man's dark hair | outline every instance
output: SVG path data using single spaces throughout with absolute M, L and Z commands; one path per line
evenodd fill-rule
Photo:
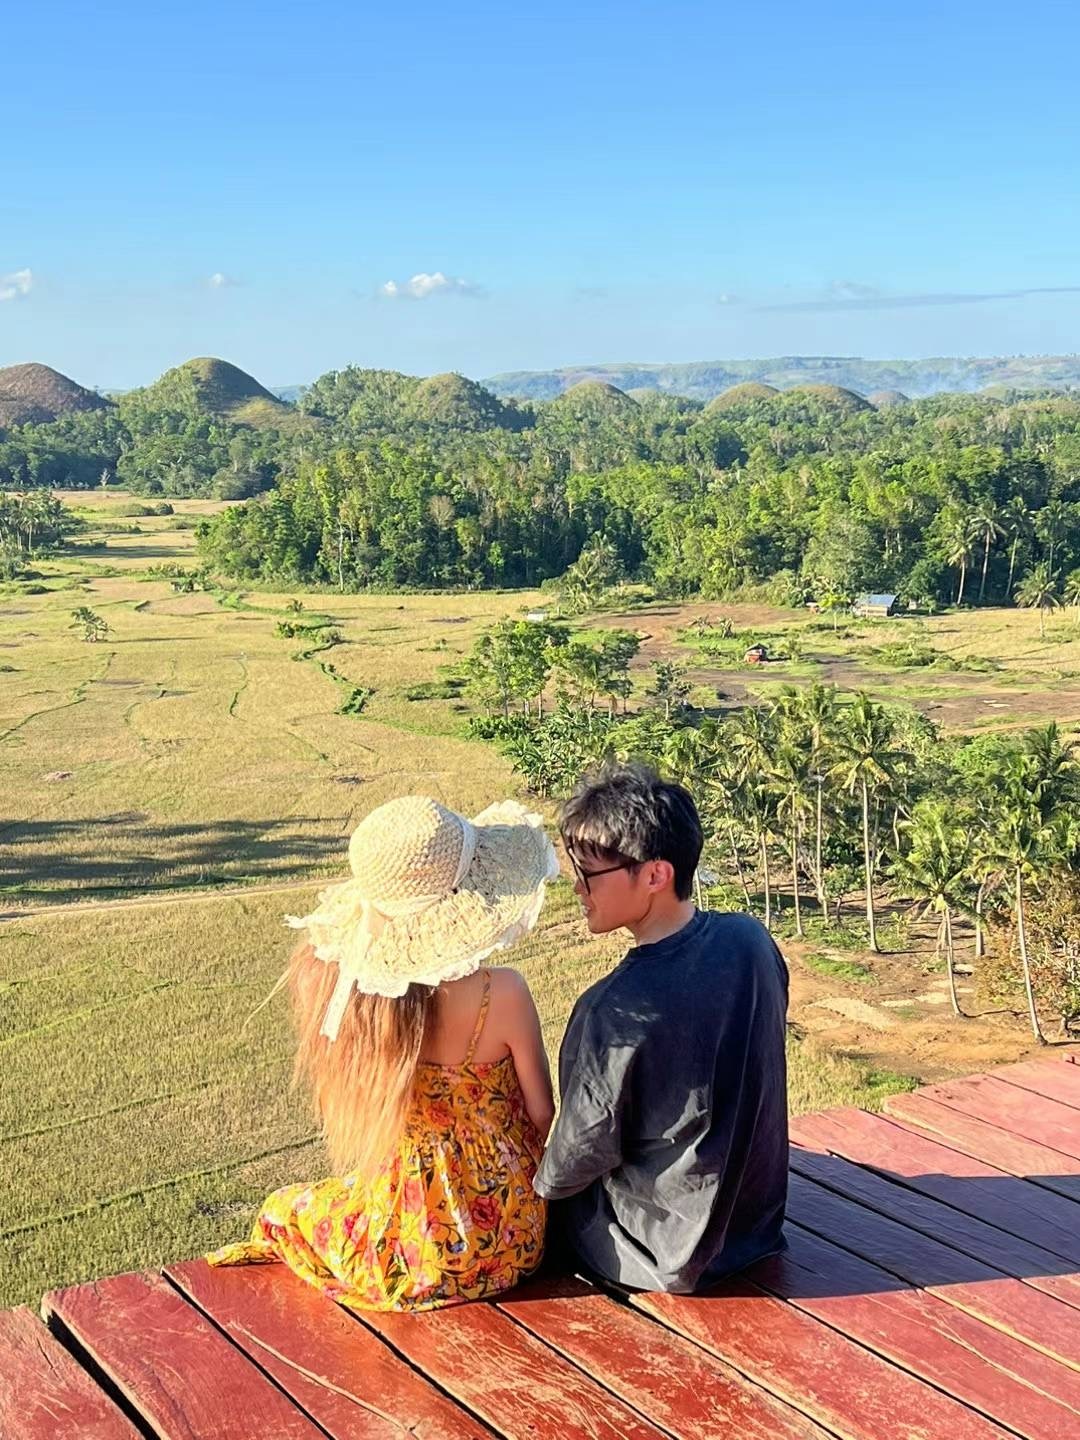
M 599 772 L 585 777 L 561 809 L 559 827 L 564 844 L 575 857 L 586 851 L 609 863 L 626 860 L 639 864 L 662 859 L 673 865 L 675 894 L 683 901 L 691 896 L 694 875 L 703 845 L 703 833 L 694 800 L 683 786 L 664 780 L 652 769 L 642 764 L 606 764 Z

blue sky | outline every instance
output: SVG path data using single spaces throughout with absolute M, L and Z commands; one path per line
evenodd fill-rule
M 193 354 L 220 354 L 271 384 L 300 383 L 343 363 L 472 374 L 603 361 L 682 361 L 799 353 L 892 356 L 1080 351 L 1080 195 L 1075 70 L 1080 14 L 1070 3 L 790 3 L 625 4 L 556 0 L 530 6 L 330 3 L 70 3 L 42 3 L 5 14 L 0 129 L 7 141 L 0 197 L 0 365 L 34 358 L 100 387 L 141 384 Z

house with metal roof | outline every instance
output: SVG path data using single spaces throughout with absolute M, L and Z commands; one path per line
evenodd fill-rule
M 864 594 L 856 598 L 852 605 L 852 613 L 857 617 L 866 618 L 891 616 L 894 612 L 898 595 L 888 593 Z

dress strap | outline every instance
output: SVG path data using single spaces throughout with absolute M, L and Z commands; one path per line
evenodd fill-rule
M 483 980 L 483 988 L 481 1002 L 476 1023 L 473 1030 L 465 1057 L 464 1064 L 471 1064 L 485 1023 L 490 1001 L 491 977 L 489 969 L 484 968 L 482 972 Z

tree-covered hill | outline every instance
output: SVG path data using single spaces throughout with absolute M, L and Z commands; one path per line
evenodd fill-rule
M 0 427 L 49 423 L 64 415 L 110 409 L 111 401 L 46 365 L 35 363 L 29 363 L 0 368 Z
M 945 394 L 914 400 L 888 394 L 877 408 L 845 385 L 808 377 L 780 389 L 757 380 L 738 383 L 709 403 L 639 386 L 633 396 L 606 381 L 585 380 L 549 401 L 508 402 L 459 374 L 425 378 L 351 366 L 316 379 L 295 407 L 284 405 L 237 367 L 205 360 L 187 363 L 109 406 L 0 429 L 0 488 L 83 487 L 117 480 L 145 495 L 210 496 L 245 501 L 208 526 L 201 542 L 205 565 L 225 579 L 369 586 L 534 585 L 561 575 L 600 545 L 607 570 L 672 595 L 753 593 L 791 603 L 867 590 L 892 591 L 921 603 L 1052 603 L 1080 598 L 1080 394 Z
M 943 392 L 977 392 L 993 385 L 1027 391 L 1080 386 L 1080 355 L 970 358 L 941 357 L 915 360 L 871 360 L 854 357 L 802 356 L 673 364 L 604 364 L 547 371 L 521 371 L 498 374 L 482 382 L 499 397 L 536 401 L 549 400 L 583 382 L 602 382 L 625 390 L 650 388 L 707 401 L 736 385 L 754 381 L 785 389 L 796 385 L 830 384 L 868 395 L 871 391 L 898 390 L 916 399 Z
M 295 423 L 293 410 L 250 375 L 229 362 L 210 357 L 199 357 L 169 370 L 150 386 L 129 392 L 121 397 L 121 405 L 131 409 L 137 406 L 144 411 L 198 414 L 253 428 L 288 428 Z

